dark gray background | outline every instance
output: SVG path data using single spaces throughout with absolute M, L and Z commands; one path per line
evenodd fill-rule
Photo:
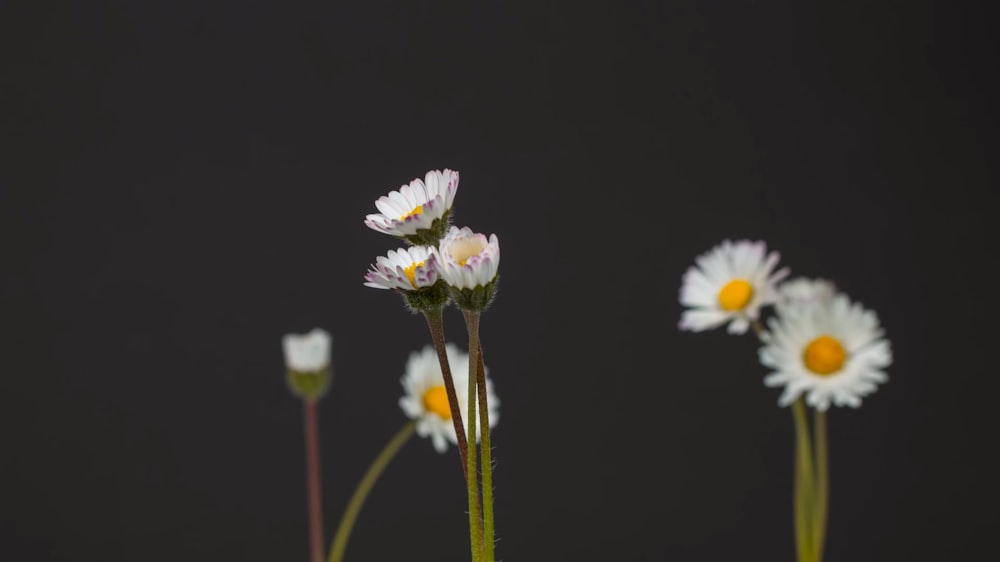
M 976 6 L 925 2 L 674 2 L 554 3 L 123 2 L 0 2 L 0 235 L 0 444 L 0 557 L 5 561 L 306 560 L 307 552 L 301 407 L 284 388 L 280 336 L 321 326 L 333 332 L 335 381 L 321 408 L 326 517 L 330 537 L 357 479 L 404 418 L 396 403 L 407 354 L 430 341 L 421 319 L 404 312 L 400 298 L 361 286 L 367 266 L 396 243 L 361 224 L 376 198 L 434 167 L 461 171 L 455 223 L 501 237 L 501 289 L 482 326 L 486 357 L 503 405 L 494 438 L 498 556 L 504 560 L 792 560 L 790 414 L 775 405 L 779 390 L 764 388 L 753 337 L 678 332 L 680 278 L 694 258 L 725 238 L 764 239 L 796 274 L 827 277 L 879 314 L 896 353 L 889 380 L 857 410 L 836 409 L 831 416 L 832 493 L 828 561 L 962 560 L 994 545 L 997 461 L 984 458 L 995 440 L 997 280 L 986 273 L 995 256 L 997 189 L 987 158 L 996 152 L 995 69 L 985 13 Z M 390 466 L 364 508 L 348 549 L 348 560 L 464 560 L 467 556 L 465 497 L 454 449 L 442 457 L 424 440 L 413 440 Z M 466 346 L 460 316 L 453 310 L 445 317 L 450 338 Z

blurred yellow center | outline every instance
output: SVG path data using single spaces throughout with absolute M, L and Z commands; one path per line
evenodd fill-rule
M 718 298 L 720 306 L 725 310 L 730 311 L 741 310 L 748 304 L 753 295 L 753 288 L 749 282 L 743 279 L 734 279 L 728 283 L 719 291 Z
M 408 218 L 417 215 L 422 214 L 423 210 L 422 205 L 418 205 L 415 209 L 406 214 L 402 215 L 399 220 L 404 221 Z
M 839 340 L 827 335 L 821 335 L 813 340 L 807 345 L 803 354 L 804 363 L 809 370 L 816 374 L 823 375 L 829 375 L 841 369 L 846 359 L 846 352 Z
M 425 393 L 423 397 L 424 408 L 428 411 L 434 413 L 445 420 L 451 420 L 451 412 L 445 387 L 440 385 L 429 388 Z
M 459 266 L 464 266 L 469 258 L 479 254 L 486 246 L 479 237 L 471 237 L 454 241 L 450 247 L 452 257 L 458 262 Z
M 405 268 L 404 267 L 404 272 L 409 280 L 411 284 L 414 288 L 418 288 L 415 279 L 415 272 L 416 268 L 424 265 L 426 261 L 422 261 L 418 263 L 413 263 Z

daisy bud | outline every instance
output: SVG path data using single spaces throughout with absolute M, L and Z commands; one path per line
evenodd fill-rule
M 387 255 L 378 257 L 365 276 L 365 285 L 373 288 L 394 290 L 402 295 L 410 310 L 414 312 L 429 312 L 442 310 L 450 297 L 449 289 L 446 284 L 440 280 L 437 264 L 439 260 L 437 249 L 429 246 L 414 246 L 389 251 Z
M 459 172 L 448 169 L 442 171 L 432 170 L 426 173 L 424 180 L 417 178 L 399 189 L 379 198 L 375 204 L 380 213 L 367 215 L 365 224 L 373 230 L 401 238 L 414 245 L 436 245 L 448 229 L 451 217 L 451 210 L 459 181 Z
M 332 377 L 330 359 L 331 337 L 326 331 L 317 328 L 306 334 L 286 334 L 282 341 L 287 373 L 286 381 L 293 394 L 307 400 L 316 401 L 326 393 Z

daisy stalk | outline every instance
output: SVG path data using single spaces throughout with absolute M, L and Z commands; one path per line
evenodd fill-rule
M 330 334 L 320 329 L 315 329 L 307 334 L 286 334 L 282 341 L 286 365 L 286 381 L 293 394 L 302 399 L 307 489 L 308 519 L 311 562 L 322 562 L 324 546 L 322 495 L 318 417 L 318 402 L 325 394 L 329 387 L 331 377 L 330 358 Z
M 416 431 L 417 421 L 412 419 L 402 427 L 390 440 L 376 457 L 363 476 L 348 503 L 342 516 L 329 551 L 328 562 L 341 562 L 352 530 L 355 522 L 365 501 L 374 485 L 396 454 Z
M 480 312 L 472 310 L 463 310 L 469 339 L 470 359 L 470 406 L 469 413 L 471 419 L 475 414 L 472 404 L 472 381 L 475 380 L 478 393 L 478 401 L 479 421 L 482 428 L 480 446 L 482 470 L 482 482 L 483 562 L 494 562 L 494 521 L 491 446 L 488 398 L 479 330 L 481 317 Z

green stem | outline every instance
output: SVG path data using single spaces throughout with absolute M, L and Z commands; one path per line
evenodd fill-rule
M 484 537 L 483 542 L 483 562 L 493 562 L 495 554 L 493 493 L 489 414 L 484 362 L 479 331 L 480 312 L 466 312 L 465 316 L 470 340 L 470 349 L 477 349 L 477 377 L 478 405 L 481 439 L 482 488 Z
M 395 455 L 414 433 L 416 428 L 416 421 L 410 421 L 390 440 L 376 458 L 363 476 L 349 502 L 342 517 L 335 535 L 328 558 L 328 562 L 341 562 L 351 531 L 359 513 L 370 491 L 381 474 Z
M 816 562 L 822 562 L 827 523 L 829 496 L 829 472 L 826 413 L 816 410 L 814 414 L 814 431 L 816 470 L 816 497 L 813 527 L 813 538 L 815 546 Z
M 451 413 L 451 417 L 456 434 L 461 463 L 464 476 L 468 481 L 468 447 L 459 404 L 447 354 L 443 325 L 442 313 L 440 309 L 432 312 L 424 311 L 425 316 L 432 338 L 442 372 L 447 396 Z
M 308 505 L 310 544 L 310 558 L 312 562 L 323 562 L 323 547 L 325 540 L 323 534 L 322 494 L 321 487 L 320 450 L 318 430 L 318 405 L 316 400 L 304 398 L 304 430 L 306 446 Z
M 814 555 L 815 551 L 811 535 L 811 523 L 814 503 L 812 498 L 814 489 L 812 455 L 808 425 L 804 401 L 800 398 L 793 403 L 792 407 L 796 438 L 795 453 L 796 457 L 794 493 L 794 511 L 796 542 L 799 562 L 810 562 L 815 560 Z
M 469 522 L 472 557 L 473 562 L 481 562 L 483 552 L 482 519 L 479 508 L 479 492 L 477 480 L 477 457 L 476 446 L 477 424 L 476 414 L 477 408 L 477 381 L 479 356 L 478 335 L 478 313 L 463 310 L 470 339 L 468 385 L 468 421 L 467 444 L 469 452 L 467 462 L 467 484 L 469 511 Z

